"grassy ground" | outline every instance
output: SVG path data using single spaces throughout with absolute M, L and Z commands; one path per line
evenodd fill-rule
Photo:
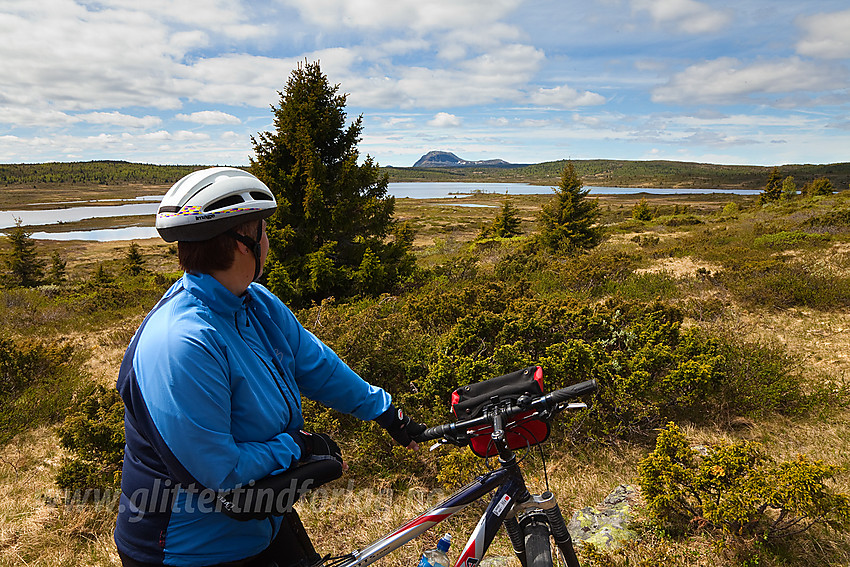
M 97 200 L 131 200 L 138 197 L 154 195 L 164 195 L 171 185 L 131 184 L 103 185 L 46 184 L 42 185 L 20 185 L 6 186 L 0 189 L 0 210 L 15 210 L 23 208 L 38 210 L 55 208 L 57 204 L 83 201 L 93 201 L 89 205 L 97 205 Z M 114 205 L 114 202 L 101 203 L 107 205 Z
M 850 234 L 831 232 L 826 240 L 773 248 L 776 239 L 757 240 L 784 231 L 800 230 L 807 219 L 849 206 L 846 196 L 763 207 L 752 206 L 755 199 L 731 195 L 659 196 L 599 196 L 608 238 L 590 257 L 601 260 L 617 253 L 628 254 L 637 263 L 631 280 L 609 291 L 622 298 L 649 300 L 659 298 L 682 306 L 688 316 L 685 324 L 780 345 L 798 358 L 804 379 L 811 384 L 828 379 L 847 385 L 850 374 L 850 311 L 841 294 L 832 306 L 812 299 L 788 305 L 748 296 L 746 286 L 761 290 L 759 277 L 742 283 L 720 279 L 719 272 L 745 272 L 755 263 L 779 259 L 796 270 L 792 275 L 799 278 L 826 274 L 836 287 L 845 286 L 850 272 Z M 64 506 L 53 479 L 62 456 L 53 427 L 44 426 L 21 435 L 0 450 L 0 565 L 118 565 L 110 530 L 115 514 L 110 508 Z M 764 553 L 756 543 L 699 535 L 673 540 L 644 525 L 640 541 L 616 553 L 604 555 L 582 552 L 585 565 L 756 566 L 850 565 L 850 536 L 815 530 L 792 546 Z M 7 336 L 36 336 L 75 343 L 89 352 L 86 368 L 92 379 L 106 385 L 113 383 L 125 344 L 156 297 L 147 295 L 132 304 L 119 306 L 86 324 L 74 319 L 75 311 L 44 307 L 30 295 L 5 292 L 0 307 L 0 329 Z M 322 553 L 337 553 L 361 547 L 392 529 L 437 497 L 416 489 L 392 491 L 380 481 L 358 478 L 347 492 L 347 478 L 334 485 L 342 494 L 332 502 L 307 499 L 301 507 L 302 517 Z M 684 426 L 694 445 L 754 439 L 779 459 L 805 454 L 843 467 L 835 487 L 850 494 L 850 458 L 846 449 L 850 433 L 850 412 L 845 408 L 827 408 L 796 418 L 774 416 L 727 425 Z M 558 455 L 549 464 L 549 478 L 565 512 L 598 503 L 619 484 L 636 482 L 636 465 L 649 449 L 624 443 L 580 448 Z M 425 201 L 397 200 L 397 216 L 412 223 L 417 232 L 415 250 L 423 266 L 439 265 L 462 248 L 495 214 L 503 196 L 478 194 L 461 202 L 489 207 L 459 207 L 441 200 Z M 100 265 L 117 275 L 129 243 L 38 242 L 39 253 L 46 257 L 55 249 L 66 259 L 69 280 L 86 281 Z M 174 272 L 177 268 L 173 247 L 156 240 L 138 242 L 151 272 Z M 386 558 L 379 565 L 410 565 L 442 534 L 438 531 Z M 545 196 L 512 196 L 528 231 Z M 473 513 L 452 520 L 446 528 L 462 541 L 476 520 Z M 655 220 L 643 222 L 631 219 L 632 206 L 643 197 L 656 212 Z M 493 553 L 505 556 L 511 554 L 505 537 L 498 537 Z M 542 480 L 537 472 L 532 481 L 538 489 Z M 700 224 L 681 223 L 690 216 Z

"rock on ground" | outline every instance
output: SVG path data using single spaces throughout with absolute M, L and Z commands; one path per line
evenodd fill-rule
M 620 485 L 596 507 L 587 507 L 575 512 L 568 525 L 568 529 L 574 541 L 589 543 L 602 549 L 611 550 L 620 547 L 627 541 L 637 537 L 637 533 L 629 527 L 633 520 L 632 506 L 638 495 L 637 489 L 630 485 Z

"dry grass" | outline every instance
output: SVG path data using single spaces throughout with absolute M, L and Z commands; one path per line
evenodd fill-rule
M 720 266 L 702 261 L 697 261 L 690 257 L 682 258 L 665 258 L 659 259 L 654 262 L 648 267 L 636 269 L 634 272 L 638 274 L 643 273 L 666 273 L 676 278 L 694 277 L 698 270 L 706 270 L 709 272 L 715 272 L 720 270 Z
M 110 507 L 68 507 L 61 505 L 62 495 L 53 482 L 62 453 L 52 427 L 42 427 L 17 437 L 0 452 L 0 485 L 2 489 L 0 500 L 0 566 L 26 565 L 52 567 L 86 565 L 120 565 L 109 527 L 114 521 L 114 513 Z
M 825 312 L 792 308 L 781 311 L 737 312 L 734 316 L 736 331 L 746 337 L 780 344 L 790 352 L 798 354 L 802 357 L 812 379 L 819 379 L 823 374 L 841 382 L 847 382 L 850 377 L 850 313 L 842 312 Z
M 136 330 L 144 318 L 143 314 L 126 318 L 118 322 L 109 328 L 86 333 L 68 333 L 64 338 L 72 344 L 89 353 L 85 366 L 86 371 L 100 384 L 106 387 L 114 387 L 118 369 L 122 360 L 125 351 Z

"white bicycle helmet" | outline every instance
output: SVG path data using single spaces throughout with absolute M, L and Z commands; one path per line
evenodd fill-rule
M 266 185 L 255 176 L 243 170 L 229 167 L 214 167 L 193 172 L 176 182 L 163 198 L 158 209 L 155 226 L 161 237 L 167 242 L 182 241 L 204 241 L 219 235 L 245 222 L 266 218 L 274 213 L 277 205 L 274 195 Z

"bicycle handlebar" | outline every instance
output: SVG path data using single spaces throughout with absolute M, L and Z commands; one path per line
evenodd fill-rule
M 547 412 L 554 412 L 560 403 L 594 392 L 598 387 L 596 380 L 592 379 L 581 383 L 566 387 L 536 398 L 527 404 L 512 406 L 498 412 L 502 416 L 508 418 L 535 409 L 538 413 Z M 415 437 L 415 441 L 420 442 L 437 439 L 449 436 L 455 436 L 459 433 L 463 434 L 469 429 L 485 426 L 492 424 L 492 416 L 486 415 L 473 419 L 435 426 L 428 428 L 421 434 Z
M 598 384 L 595 378 L 587 381 L 560 389 L 544 396 L 543 399 L 549 398 L 547 404 L 556 404 L 594 392 L 598 388 Z

